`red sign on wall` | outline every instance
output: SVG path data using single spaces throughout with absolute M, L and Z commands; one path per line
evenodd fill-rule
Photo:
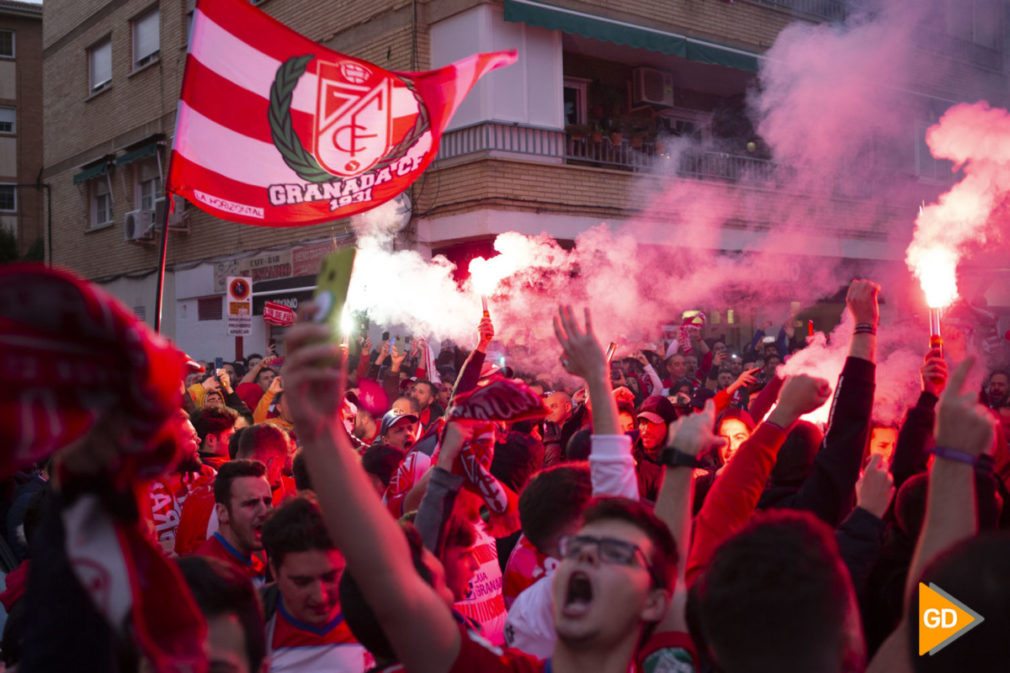
M 292 325 L 295 319 L 295 311 L 289 307 L 279 303 L 267 301 L 264 305 L 263 316 L 266 323 L 271 325 L 280 326 L 288 326 Z

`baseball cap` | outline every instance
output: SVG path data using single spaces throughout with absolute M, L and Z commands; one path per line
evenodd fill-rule
M 382 418 L 380 429 L 380 436 L 385 434 L 393 427 L 402 421 L 411 422 L 417 422 L 419 418 L 415 415 L 405 413 L 398 409 L 391 409 Z
M 637 415 L 639 419 L 644 418 L 654 423 L 665 424 L 671 423 L 678 418 L 678 414 L 674 406 L 666 397 L 660 396 L 649 396 L 642 404 Z

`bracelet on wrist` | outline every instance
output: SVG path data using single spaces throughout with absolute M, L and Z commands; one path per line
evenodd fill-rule
M 856 323 L 853 334 L 865 334 L 876 335 L 876 326 L 871 323 Z
M 962 463 L 974 467 L 976 471 L 986 474 L 992 473 L 994 462 L 993 457 L 987 454 L 976 455 L 957 449 L 937 445 L 930 449 L 930 453 L 940 458 Z

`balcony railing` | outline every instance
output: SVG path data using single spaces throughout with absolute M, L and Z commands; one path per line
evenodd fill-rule
M 564 157 L 565 135 L 563 131 L 511 124 L 489 122 L 477 124 L 447 132 L 443 134 L 437 159 L 445 159 L 477 152 L 492 151 L 508 153 L 525 154 L 543 157 Z
M 644 142 L 640 144 L 625 136 L 618 143 L 606 136 L 599 139 L 567 137 L 563 131 L 518 125 L 486 122 L 450 131 L 443 135 L 438 156 L 439 160 L 486 152 L 529 156 L 559 163 L 610 168 L 635 172 L 675 173 L 683 177 L 736 182 L 743 180 L 766 184 L 773 180 L 777 168 L 771 161 L 733 153 L 692 149 L 672 153 L 667 144 L 660 142 Z
M 754 3 L 775 7 L 791 13 L 829 22 L 837 22 L 842 21 L 847 17 L 846 0 L 750 0 Z

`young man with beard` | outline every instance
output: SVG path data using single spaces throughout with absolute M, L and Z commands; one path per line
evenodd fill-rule
M 638 478 L 640 497 L 652 502 L 656 500 L 662 480 L 663 468 L 659 462 L 659 454 L 666 443 L 669 424 L 677 419 L 679 413 L 667 397 L 653 396 L 644 401 L 637 415 L 639 436 L 632 449 L 636 462 L 636 471 Z
M 559 642 L 549 663 L 490 647 L 462 629 L 441 596 L 416 573 L 410 552 L 395 520 L 386 512 L 364 475 L 354 448 L 336 414 L 342 402 L 347 373 L 329 363 L 340 362 L 340 350 L 325 326 L 300 321 L 287 335 L 286 379 L 299 434 L 312 475 L 331 487 L 319 494 L 325 519 L 335 544 L 343 551 L 347 564 L 406 670 L 419 673 L 443 673 L 447 671 L 555 671 L 559 673 L 626 673 L 632 660 L 644 653 L 640 644 L 648 629 L 667 615 L 677 553 L 669 530 L 644 507 L 630 500 L 608 499 L 588 508 L 582 528 L 563 544 L 563 560 L 554 579 L 555 613 Z M 687 645 L 684 634 L 658 633 L 648 639 L 644 652 Z M 561 312 L 571 324 L 571 310 Z M 314 313 L 315 307 L 308 307 L 306 317 Z
M 265 583 L 267 570 L 263 557 L 262 527 L 273 508 L 271 489 L 266 477 L 266 466 L 259 461 L 245 460 L 234 460 L 222 466 L 214 483 L 214 494 L 219 528 L 195 553 L 199 555 L 222 559 L 238 567 L 258 585 Z
M 173 430 L 179 443 L 182 457 L 174 472 L 160 476 L 150 482 L 145 494 L 150 506 L 150 516 L 157 539 L 167 554 L 171 554 L 174 550 L 176 536 L 180 522 L 182 508 L 189 495 L 212 483 L 215 477 L 214 469 L 202 463 L 198 452 L 200 448 L 200 438 L 187 413 L 179 409 L 174 419 L 175 426 Z M 147 511 L 147 507 L 142 505 L 142 511 Z
M 361 673 L 371 664 L 372 658 L 354 638 L 342 617 L 339 596 L 339 584 L 345 565 L 342 554 L 333 544 L 327 531 L 316 498 L 310 494 L 302 494 L 288 500 L 274 512 L 263 527 L 263 542 L 276 583 L 264 591 L 267 643 L 270 656 L 270 673 Z
M 291 468 L 292 441 L 284 430 L 274 425 L 263 423 L 244 429 L 235 439 L 237 446 L 236 459 L 259 461 L 266 466 L 266 477 L 272 491 L 273 506 L 279 506 L 287 494 L 295 490 L 292 480 L 285 475 Z M 192 490 L 181 509 L 174 551 L 179 555 L 192 553 L 219 529 L 213 483 L 208 482 L 201 488 Z M 224 459 L 228 457 L 228 441 L 217 444 L 224 452 Z M 226 463 L 219 462 L 218 467 Z
M 443 415 L 445 410 L 437 403 L 437 397 L 438 391 L 433 383 L 427 380 L 421 380 L 415 382 L 410 392 L 410 397 L 417 402 L 419 409 L 419 422 L 421 427 L 426 430 Z

